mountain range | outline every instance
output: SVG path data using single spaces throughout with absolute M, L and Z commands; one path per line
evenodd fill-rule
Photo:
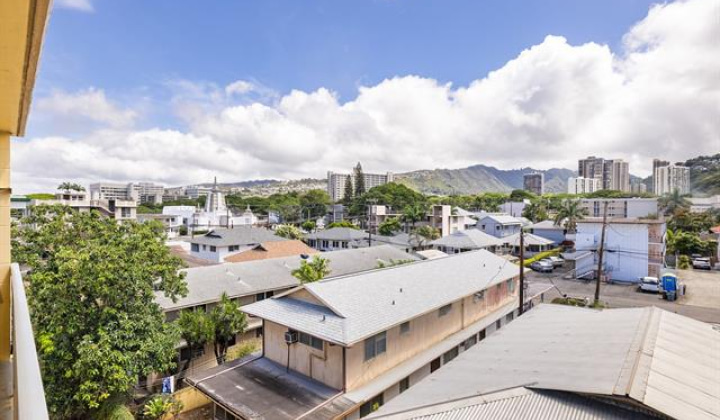
M 544 174 L 546 192 L 553 193 L 567 192 L 567 178 L 576 176 L 576 172 L 569 169 L 557 168 L 546 170 L 537 170 L 530 168 L 524 168 L 508 170 L 504 170 L 489 166 L 479 164 L 470 167 L 458 169 L 446 169 L 420 170 L 396 175 L 396 182 L 403 184 L 422 193 L 442 195 L 453 194 L 474 194 L 486 192 L 509 192 L 515 189 L 523 189 L 523 175 L 538 172 Z

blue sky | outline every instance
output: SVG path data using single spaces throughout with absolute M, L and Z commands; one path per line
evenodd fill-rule
M 590 1 L 415 1 L 395 0 L 351 1 L 206 1 L 144 0 L 100 1 L 92 2 L 92 13 L 64 7 L 60 0 L 53 14 L 45 48 L 38 86 L 39 94 L 59 88 L 71 91 L 89 86 L 102 87 L 107 93 L 121 97 L 130 93 L 152 95 L 160 99 L 166 95 L 165 82 L 176 79 L 203 80 L 224 85 L 238 79 L 254 80 L 281 93 L 296 89 L 310 91 L 323 87 L 336 91 L 344 102 L 357 96 L 357 85 L 372 85 L 396 75 L 417 75 L 463 86 L 512 59 L 522 50 L 540 42 L 547 34 L 562 35 L 573 45 L 594 42 L 616 47 L 629 26 L 644 17 L 651 2 L 634 0 Z
M 400 172 L 419 169 L 456 168 L 481 163 L 504 168 L 574 168 L 578 158 L 595 155 L 629 160 L 632 173 L 647 176 L 653 157 L 677 161 L 720 150 L 719 126 L 712 123 L 720 106 L 720 60 L 719 0 L 681 0 L 659 4 L 636 0 L 572 1 L 429 1 L 425 0 L 307 1 L 55 0 L 25 139 L 19 141 L 13 156 L 16 190 L 45 188 L 63 180 L 154 181 L 174 185 L 208 181 L 216 175 L 227 181 L 257 178 L 323 177 L 326 170 L 346 170 L 360 159 L 367 170 Z

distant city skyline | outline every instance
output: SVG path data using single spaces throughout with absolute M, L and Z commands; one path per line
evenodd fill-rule
M 350 162 L 362 161 L 369 171 L 378 173 L 485 165 L 501 168 L 574 168 L 578 158 L 593 155 L 625 159 L 633 175 L 650 176 L 654 157 L 678 161 L 719 151 L 720 131 L 714 120 L 720 104 L 720 88 L 714 69 L 720 67 L 720 30 L 713 17 L 720 13 L 720 0 L 692 0 L 653 5 L 651 1 L 575 2 L 556 0 L 541 4 L 457 2 L 450 7 L 440 2 L 369 2 L 352 6 L 324 0 L 301 6 L 284 0 L 250 4 L 218 1 L 200 10 L 195 2 L 103 2 L 91 0 L 57 0 L 45 47 L 26 138 L 14 141 L 12 187 L 17 194 L 48 190 L 65 180 L 127 182 L 139 179 L 171 185 L 187 185 L 217 176 L 227 180 L 323 178 L 326 171 L 342 171 Z

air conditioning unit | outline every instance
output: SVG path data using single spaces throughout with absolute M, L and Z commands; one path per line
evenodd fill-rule
M 298 342 L 298 333 L 295 331 L 288 331 L 286 332 L 285 333 L 285 343 L 289 345 Z

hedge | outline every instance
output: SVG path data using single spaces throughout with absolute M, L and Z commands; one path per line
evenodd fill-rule
M 525 267 L 529 267 L 533 262 L 552 256 L 557 256 L 560 254 L 561 248 L 557 248 L 547 251 L 541 252 L 530 258 L 524 260 L 524 265 Z

